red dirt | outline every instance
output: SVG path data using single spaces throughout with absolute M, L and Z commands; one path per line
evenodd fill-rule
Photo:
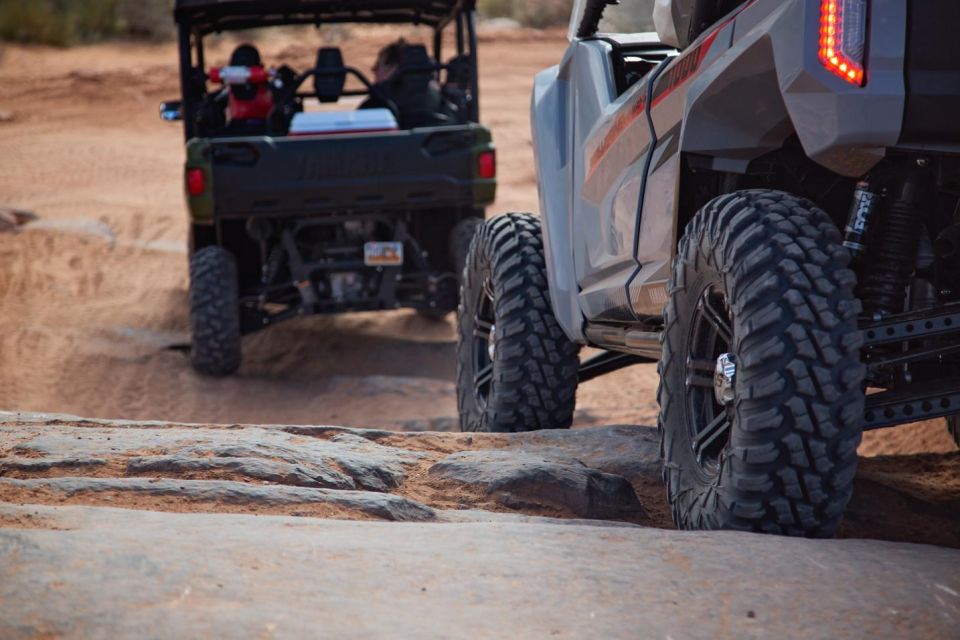
M 189 340 L 187 319 L 186 216 L 182 200 L 182 130 L 158 120 L 157 103 L 178 96 L 174 45 L 109 44 L 65 50 L 10 45 L 0 51 L 0 110 L 13 113 L 13 120 L 0 122 L 0 206 L 33 210 L 41 220 L 0 237 L 0 409 L 67 413 L 92 417 L 222 423 L 342 424 L 361 428 L 455 430 L 453 322 L 431 323 L 407 312 L 299 319 L 245 340 L 245 363 L 239 375 L 220 381 L 193 374 L 180 347 Z M 500 191 L 491 213 L 538 208 L 527 111 L 533 73 L 558 61 L 565 44 L 562 33 L 552 32 L 533 38 L 508 34 L 482 37 L 482 114 L 498 142 Z M 622 423 L 654 425 L 656 418 L 656 370 L 645 364 L 582 385 L 575 427 Z M 859 453 L 865 457 L 956 451 L 941 420 L 866 434 Z M 956 496 L 958 456 L 930 457 L 881 458 L 863 465 L 873 474 L 897 473 L 935 493 Z M 260 42 L 266 61 L 305 67 L 319 42 L 314 36 L 294 40 L 272 39 Z M 364 69 L 392 32 L 371 29 L 342 44 L 346 59 Z M 225 59 L 234 42 L 222 39 L 208 54 L 213 63 Z M 655 488 L 638 487 L 646 503 L 657 499 Z M 438 447 L 454 450 L 464 446 L 438 438 Z M 660 521 L 667 513 L 659 507 L 650 511 Z

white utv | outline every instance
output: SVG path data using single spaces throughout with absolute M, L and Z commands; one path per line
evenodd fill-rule
M 954 32 L 960 10 L 956 0 L 655 0 L 656 35 L 629 26 L 650 18 L 633 5 L 581 0 L 575 4 L 568 48 L 560 64 L 537 75 L 531 109 L 542 216 L 512 213 L 488 220 L 474 238 L 465 271 L 459 312 L 458 397 L 462 430 L 520 431 L 571 426 L 578 383 L 632 363 L 658 361 L 662 472 L 677 526 L 692 529 L 726 528 L 818 537 L 834 535 L 851 495 L 862 431 L 946 415 L 956 438 L 960 396 L 960 40 Z M 580 362 L 578 352 L 583 345 L 600 348 L 602 355 Z

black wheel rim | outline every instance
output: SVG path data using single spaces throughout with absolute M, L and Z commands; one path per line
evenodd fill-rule
M 726 295 L 720 283 L 710 283 L 702 292 L 691 317 L 687 348 L 685 386 L 686 410 L 686 424 L 693 452 L 701 471 L 708 476 L 716 476 L 719 472 L 721 456 L 729 444 L 734 408 L 732 399 L 722 403 L 718 398 L 718 384 L 723 385 L 721 390 L 731 394 L 735 385 L 735 366 L 728 385 L 717 381 L 717 362 L 723 356 L 729 357 L 729 361 L 736 361 L 731 354 L 734 338 L 732 321 Z
M 475 311 L 473 321 L 473 384 L 474 394 L 478 404 L 482 408 L 486 408 L 493 382 L 495 353 L 494 349 L 496 335 L 495 318 L 495 306 L 492 282 L 488 274 L 484 279 L 477 301 L 474 307 Z

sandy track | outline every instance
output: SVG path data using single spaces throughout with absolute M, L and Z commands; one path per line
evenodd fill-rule
M 182 347 L 187 343 L 185 229 L 181 188 L 182 139 L 180 129 L 160 122 L 156 115 L 158 101 L 177 96 L 174 47 L 112 44 L 63 51 L 44 48 L 7 47 L 0 56 L 0 110 L 13 112 L 13 122 L 0 122 L 0 205 L 32 209 L 42 220 L 19 233 L 0 235 L 0 409 L 75 413 L 94 417 L 208 422 L 337 423 L 360 427 L 449 430 L 455 427 L 453 325 L 429 323 L 408 312 L 301 319 L 245 340 L 241 375 L 225 380 L 202 379 L 189 369 Z M 484 37 L 482 52 L 482 112 L 499 145 L 500 194 L 490 213 L 537 208 L 527 112 L 532 74 L 558 60 L 564 44 L 561 33 L 531 39 L 508 35 Z M 577 426 L 618 423 L 655 424 L 655 368 L 644 365 L 584 385 L 579 395 Z M 940 421 L 866 437 L 862 454 L 952 451 L 953 444 Z M 317 44 L 302 38 L 264 41 L 265 59 L 305 67 Z M 389 34 L 376 30 L 343 44 L 346 59 L 362 66 Z M 230 42 L 213 49 L 212 58 L 226 58 Z

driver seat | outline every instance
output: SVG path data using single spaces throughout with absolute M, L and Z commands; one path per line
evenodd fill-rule
M 433 74 L 434 66 L 425 45 L 407 45 L 403 51 L 397 77 L 390 82 L 390 95 L 399 110 L 398 119 L 401 128 L 410 128 L 439 125 L 449 122 L 450 118 L 445 109 L 445 102 L 434 80 Z

